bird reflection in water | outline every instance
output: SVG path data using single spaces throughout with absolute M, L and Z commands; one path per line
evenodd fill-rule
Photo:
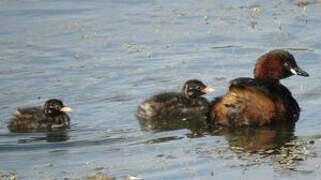
M 311 147 L 313 146 L 315 138 L 311 137 L 301 138 L 294 136 L 294 125 L 290 129 L 288 126 L 284 127 L 273 127 L 270 126 L 255 128 L 253 127 L 228 129 L 229 128 L 221 128 L 215 131 L 214 135 L 224 136 L 229 145 L 221 150 L 220 148 L 220 153 L 232 152 L 238 159 L 246 161 L 246 166 L 258 165 L 266 163 L 273 166 L 274 169 L 283 173 L 308 173 L 303 170 L 300 170 L 296 165 L 310 157 L 314 157 L 316 154 Z M 219 151 L 214 150 L 214 154 Z M 243 167 L 241 166 L 233 166 L 236 167 Z
M 32 137 L 27 139 L 20 139 L 19 138 L 18 143 L 28 143 L 40 141 L 55 142 L 61 142 L 68 141 L 70 139 L 70 135 L 65 131 L 54 131 L 50 132 L 47 132 L 43 134 L 45 136 L 40 136 L 40 135 L 36 137 Z
M 229 144 L 229 146 L 234 148 L 253 153 L 282 147 L 285 143 L 295 139 L 294 134 L 294 127 L 288 128 L 267 126 L 265 127 L 251 127 L 229 128 L 222 128 L 224 127 L 217 128 L 213 135 L 223 135 Z
M 181 118 L 161 119 L 148 119 L 138 118 L 141 129 L 141 130 L 146 131 L 151 131 L 155 132 L 168 131 L 173 130 L 186 129 L 190 130 L 193 134 L 202 134 L 208 130 L 207 123 L 207 118 L 204 116 L 194 116 L 196 117 Z
M 143 119 L 139 119 L 140 126 L 143 131 L 148 131 L 157 132 L 183 129 L 187 129 L 192 132 L 183 136 L 189 138 L 195 138 L 207 136 L 223 136 L 228 144 L 223 146 L 221 142 L 215 142 L 215 144 L 210 146 L 198 147 L 197 153 L 208 156 L 227 157 L 237 157 L 238 159 L 248 161 L 249 166 L 264 163 L 272 164 L 275 169 L 284 171 L 285 170 L 297 171 L 295 166 L 299 162 L 303 161 L 314 154 L 308 150 L 312 144 L 313 140 L 301 139 L 294 136 L 294 125 L 254 127 L 241 127 L 237 128 L 217 127 L 210 127 L 206 122 L 206 118 L 199 117 L 192 119 L 172 119 L 157 121 L 147 121 Z M 174 136 L 176 137 L 163 137 L 150 140 L 145 143 L 160 143 L 166 141 L 177 141 L 183 137 Z

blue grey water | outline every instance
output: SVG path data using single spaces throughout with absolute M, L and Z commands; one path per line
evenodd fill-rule
M 288 0 L 278 1 L 240 0 L 215 1 L 169 0 L 94 0 L 90 1 L 26 0 L 1 0 L 0 8 L 0 178 L 7 179 L 14 176 L 18 179 L 80 179 L 84 178 L 155 179 L 320 179 L 321 145 L 320 133 L 321 77 L 320 69 L 321 65 L 321 4 L 319 0 L 302 1 Z M 301 116 L 292 135 L 278 146 L 278 151 L 287 151 L 288 156 L 264 155 L 274 150 L 273 138 L 280 138 L 272 133 L 265 133 L 264 129 L 257 134 L 218 134 L 203 133 L 196 135 L 188 128 L 181 128 L 158 131 L 144 130 L 134 115 L 137 105 L 148 96 L 165 91 L 179 91 L 185 80 L 197 78 L 217 90 L 205 97 L 211 99 L 227 92 L 229 80 L 238 77 L 251 77 L 256 59 L 267 51 L 276 48 L 288 48 L 294 55 L 299 65 L 311 75 L 307 78 L 295 76 L 281 81 L 290 89 L 302 108 Z M 10 133 L 6 126 L 16 108 L 42 105 L 48 98 L 59 98 L 74 110 L 70 114 L 72 125 L 68 131 L 45 133 Z M 287 158 L 294 153 L 299 154 L 297 158 Z M 271 135 L 266 142 L 262 138 Z M 295 148 L 289 151 L 287 145 Z

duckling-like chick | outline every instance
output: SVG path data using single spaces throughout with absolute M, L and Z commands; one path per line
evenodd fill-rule
M 48 131 L 58 129 L 62 129 L 70 127 L 70 119 L 66 112 L 70 112 L 71 108 L 64 106 L 61 100 L 55 99 L 51 99 L 46 101 L 44 107 L 34 107 L 18 109 L 13 115 L 13 117 L 9 123 L 8 129 L 13 132 L 25 132 L 44 131 Z
M 139 118 L 154 120 L 166 119 L 181 118 L 188 118 L 189 116 L 202 115 L 206 116 L 209 110 L 209 102 L 205 98 L 201 97 L 204 94 L 214 91 L 214 89 L 205 86 L 201 81 L 197 80 L 188 80 L 184 85 L 181 93 L 169 92 L 163 93 L 149 97 L 139 105 L 135 115 Z

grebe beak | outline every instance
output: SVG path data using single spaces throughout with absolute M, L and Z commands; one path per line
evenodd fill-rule
M 63 107 L 63 108 L 59 110 L 62 112 L 71 112 L 73 110 L 71 108 L 67 107 Z
M 308 77 L 309 75 L 309 74 L 300 68 L 298 67 L 294 67 L 296 68 L 292 68 L 290 69 L 291 73 L 295 74 L 293 75 L 298 75 Z
M 203 89 L 202 88 L 201 92 L 204 93 L 214 92 L 215 90 L 215 89 L 207 87 Z

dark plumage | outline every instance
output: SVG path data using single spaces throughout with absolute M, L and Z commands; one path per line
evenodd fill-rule
M 280 79 L 286 78 L 295 74 L 303 76 L 310 76 L 304 71 L 298 67 L 293 56 L 287 51 L 278 49 L 269 52 L 259 58 L 254 69 L 254 74 L 255 78 L 239 78 L 232 81 L 228 92 L 222 97 L 217 98 L 212 102 L 211 115 L 211 120 L 213 124 L 228 126 L 261 126 L 269 124 L 273 124 L 277 125 L 284 124 L 290 124 L 294 125 L 298 119 L 300 114 L 300 109 L 298 104 L 288 89 L 280 83 Z
M 190 80 L 185 83 L 181 93 L 175 93 L 171 92 L 158 94 L 150 97 L 140 104 L 136 112 L 136 116 L 139 118 L 155 120 L 165 119 L 182 118 L 188 117 L 190 116 L 201 115 L 205 116 L 208 112 L 209 108 L 209 102 L 204 98 L 200 96 L 204 94 L 215 90 L 214 89 L 206 87 L 201 81 L 197 80 Z
M 71 111 L 71 108 L 64 106 L 61 100 L 55 99 L 51 99 L 45 102 L 44 107 L 34 107 L 19 109 L 13 114 L 13 117 L 9 123 L 8 129 L 13 132 L 23 132 L 44 131 L 48 131 L 56 129 L 61 129 L 66 128 L 70 126 L 70 121 L 69 117 L 65 112 Z

